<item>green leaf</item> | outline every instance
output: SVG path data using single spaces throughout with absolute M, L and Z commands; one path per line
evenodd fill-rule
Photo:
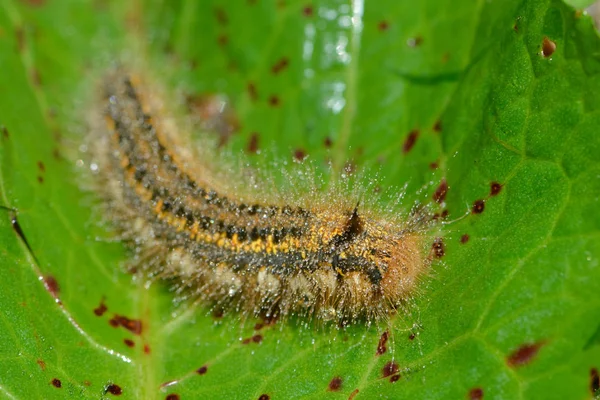
M 0 7 L 0 202 L 6 209 L 0 210 L 0 392 L 7 398 L 122 398 L 165 399 L 170 393 L 185 398 L 343 398 L 541 398 L 590 398 L 595 387 L 592 370 L 600 368 L 600 210 L 598 206 L 600 189 L 600 42 L 590 19 L 558 1 L 466 1 L 380 2 L 316 1 L 187 1 L 183 2 L 13 1 L 3 0 Z M 85 191 L 86 175 L 77 173 L 77 147 L 83 143 L 95 77 L 112 61 L 124 59 L 148 69 L 169 90 L 191 96 L 214 93 L 226 95 L 240 127 L 225 146 L 234 152 L 248 149 L 253 136 L 262 154 L 245 154 L 245 160 L 268 171 L 268 160 L 291 160 L 295 152 L 308 154 L 317 169 L 331 159 L 335 176 L 351 163 L 366 173 L 359 183 L 368 182 L 377 168 L 381 187 L 407 187 L 406 206 L 433 193 L 444 178 L 449 186 L 445 204 L 451 222 L 440 227 L 445 254 L 422 284 L 409 314 L 396 316 L 388 325 L 320 328 L 294 321 L 257 328 L 234 313 L 216 319 L 201 305 L 174 302 L 167 283 L 148 284 L 125 273 L 123 266 L 130 255 L 93 209 L 98 198 Z M 391 332 L 384 354 L 375 354 L 384 331 Z M 394 362 L 400 373 L 388 376 Z

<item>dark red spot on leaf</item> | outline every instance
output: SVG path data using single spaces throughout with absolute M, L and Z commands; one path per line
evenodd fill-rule
M 348 400 L 353 400 L 358 393 L 359 393 L 359 389 L 355 389 L 350 395 L 348 398 Z
M 407 41 L 407 45 L 412 48 L 417 47 L 421 45 L 423 41 L 423 39 L 421 36 L 418 36 L 410 38 Z
M 119 386 L 115 384 L 110 384 L 105 388 L 105 392 L 113 395 L 117 395 L 117 396 L 122 394 L 122 388 Z
M 258 399 L 259 400 L 270 400 L 270 396 L 267 394 L 261 394 Z
M 53 276 L 49 275 L 48 275 L 44 277 L 44 285 L 47 291 L 51 293 L 51 294 L 54 298 L 58 298 L 59 293 L 60 289 L 59 285 L 57 281 Z
M 257 100 L 258 96 L 256 87 L 254 83 L 253 82 L 249 82 L 247 86 L 247 88 L 248 94 L 251 100 L 253 101 Z
M 391 376 L 397 374 L 399 371 L 399 366 L 396 362 L 391 361 L 387 363 L 386 363 L 384 367 L 382 369 L 382 376 L 385 377 Z
M 215 9 L 215 16 L 217 20 L 220 25 L 227 25 L 228 23 L 228 17 L 224 9 L 219 7 Z
M 107 311 L 107 307 L 104 302 L 104 299 L 102 299 L 98 307 L 97 307 L 93 310 L 95 315 L 100 317 L 101 316 Z
M 542 56 L 546 58 L 552 56 L 556 49 L 556 43 L 548 38 L 549 37 L 544 37 L 543 41 L 542 42 Z
M 289 59 L 286 57 L 282 57 L 279 61 L 272 66 L 271 70 L 273 74 L 277 74 L 288 67 L 289 63 Z
M 473 204 L 472 211 L 474 214 L 479 214 L 483 212 L 485 207 L 485 201 L 481 199 L 480 200 L 476 200 Z
M 53 386 L 57 388 L 61 388 L 62 387 L 62 383 L 60 379 L 54 378 L 51 382 Z
M 433 127 L 433 131 L 437 133 L 441 132 L 442 130 L 442 125 L 440 120 L 437 120 L 434 125 Z
M 412 340 L 411 341 L 415 339 L 416 336 L 415 333 L 411 333 L 408 338 L 410 339 L 408 340 Z
M 434 170 L 439 168 L 439 165 L 437 161 L 430 163 L 429 166 L 430 169 Z
M 324 144 L 326 148 L 330 148 L 332 145 L 332 139 L 330 137 L 326 137 L 324 141 Z
M 308 5 L 310 6 L 305 6 L 303 9 L 303 15 L 307 17 L 311 17 L 312 16 L 314 11 L 312 6 Z
M 511 367 L 519 367 L 528 364 L 537 354 L 544 343 L 543 341 L 535 343 L 531 344 L 525 344 L 521 346 L 510 354 L 507 358 L 506 363 Z
M 433 254 L 436 258 L 440 258 L 444 256 L 445 254 L 445 247 L 442 238 L 436 238 L 433 244 L 432 245 L 432 250 Z
M 37 179 L 40 184 L 42 184 L 44 182 L 44 178 L 41 176 L 37 176 Z
M 150 354 L 151 350 L 148 344 L 144 344 L 143 349 L 144 353 L 146 354 Z
M 400 379 L 401 375 L 400 374 L 396 374 L 392 376 L 391 376 L 389 380 L 391 383 L 395 383 L 396 382 Z
M 446 179 L 442 179 L 442 180 L 433 195 L 433 200 L 438 203 L 441 203 L 445 201 L 446 196 L 448 189 L 448 185 Z
M 299 161 L 303 161 L 306 157 L 307 156 L 306 152 L 302 149 L 299 148 L 294 151 L 294 156 L 295 160 Z
M 483 390 L 480 388 L 474 388 L 470 390 L 468 396 L 469 400 L 482 400 L 483 398 Z
M 415 130 L 417 129 L 411 131 L 405 140 L 404 144 L 403 145 L 403 153 L 408 153 L 413 147 L 414 146 L 419 135 L 419 130 Z
M 203 375 L 206 374 L 208 369 L 206 365 L 201 367 L 196 371 L 199 375 Z
M 129 339 L 124 339 L 124 341 L 125 345 L 126 345 L 131 348 L 134 347 L 135 343 L 133 340 Z
M 269 104 L 274 107 L 278 106 L 280 104 L 280 100 L 278 96 L 274 95 L 273 95 L 269 97 Z
M 378 23 L 378 30 L 381 31 L 387 31 L 389 28 L 389 23 L 387 21 L 383 20 Z
M 37 164 L 38 168 L 42 173 L 45 172 L 45 166 L 43 162 L 42 161 L 38 161 Z
M 223 34 L 221 35 L 219 35 L 217 39 L 217 43 L 221 46 L 225 46 L 227 45 L 229 40 L 227 35 Z
M 469 241 L 470 237 L 468 234 L 463 234 L 460 239 L 460 242 L 463 244 L 467 243 Z
M 42 83 L 40 74 L 38 69 L 34 68 L 33 68 L 30 73 L 31 80 L 34 86 L 40 86 L 41 84 Z
M 376 355 L 381 355 L 385 353 L 387 351 L 387 347 L 386 347 L 389 336 L 389 331 L 384 331 L 379 340 L 377 348 Z
M 252 337 L 252 341 L 255 343 L 258 343 L 262 342 L 263 338 L 263 336 L 259 334 L 257 334 Z
M 338 376 L 335 376 L 330 382 L 328 386 L 328 390 L 331 391 L 338 391 L 341 389 L 342 385 L 342 378 Z
M 247 148 L 248 152 L 253 154 L 257 153 L 259 146 L 259 134 L 256 132 L 252 132 L 252 133 L 248 142 L 248 144 Z
M 142 331 L 142 324 L 141 320 L 128 319 L 130 318 L 118 315 L 115 315 L 109 322 L 113 327 L 117 327 L 121 326 L 124 328 L 137 335 L 140 335 Z
M 36 361 L 38 365 L 39 365 L 43 372 L 46 368 L 46 364 L 43 360 L 39 359 Z
M 495 196 L 499 194 L 500 193 L 502 189 L 502 185 L 500 183 L 496 182 L 492 182 L 490 185 L 490 194 L 491 196 Z
M 170 394 L 166 396 L 165 400 L 179 400 L 180 398 L 181 397 L 177 394 L 173 394 L 175 393 L 171 394 Z
M 593 368 L 590 371 L 590 389 L 593 395 L 595 395 L 600 394 L 600 376 L 598 370 L 599 369 Z

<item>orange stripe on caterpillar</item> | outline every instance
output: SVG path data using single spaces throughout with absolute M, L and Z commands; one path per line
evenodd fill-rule
M 160 122 L 162 117 L 147 98 L 157 96 L 121 69 L 109 74 L 103 83 L 104 97 L 102 111 L 106 124 L 96 135 L 110 137 L 109 146 L 98 146 L 99 170 L 105 180 L 113 182 L 105 193 L 109 213 L 132 247 L 142 256 L 137 258 L 151 261 L 137 267 L 156 275 L 178 279 L 180 284 L 213 305 L 240 310 L 248 315 L 286 316 L 297 315 L 346 323 L 362 320 L 369 322 L 384 318 L 412 294 L 419 279 L 429 267 L 430 259 L 424 246 L 430 219 L 425 211 L 413 212 L 404 220 L 379 215 L 368 208 L 341 206 L 349 201 L 292 202 L 288 204 L 264 202 L 261 193 L 238 201 L 235 191 L 218 190 L 207 183 L 215 180 L 207 164 L 195 167 L 196 160 L 179 151 L 173 144 L 182 141 L 177 132 L 166 132 Z

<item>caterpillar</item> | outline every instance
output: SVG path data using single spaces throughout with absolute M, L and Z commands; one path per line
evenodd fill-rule
M 106 214 L 134 251 L 134 265 L 151 276 L 174 280 L 179 291 L 194 296 L 218 309 L 238 311 L 247 316 L 263 316 L 274 318 L 294 316 L 346 324 L 361 321 L 369 323 L 386 318 L 414 294 L 419 280 L 428 270 L 431 259 L 427 251 L 427 233 L 431 219 L 428 212 L 418 209 L 404 215 L 379 212 L 352 199 L 336 199 L 341 193 L 313 193 L 312 200 L 302 201 L 293 196 L 265 194 L 260 185 L 237 184 L 237 191 L 222 182 L 228 178 L 213 171 L 217 168 L 192 151 L 175 124 L 170 124 L 162 116 L 160 94 L 143 85 L 140 77 L 121 67 L 108 73 L 101 84 L 101 102 L 97 112 L 99 127 L 93 129 L 91 143 L 99 187 L 104 196 Z

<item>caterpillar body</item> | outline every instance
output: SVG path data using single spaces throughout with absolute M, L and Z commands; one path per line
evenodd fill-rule
M 247 316 L 286 317 L 293 315 L 338 323 L 371 322 L 385 318 L 413 295 L 418 281 L 428 269 L 430 259 L 426 244 L 429 214 L 417 211 L 401 216 L 379 213 L 353 199 L 338 200 L 331 193 L 313 194 L 311 202 L 287 198 L 284 194 L 272 196 L 245 188 L 243 196 L 232 189 L 190 150 L 175 131 L 177 127 L 162 120 L 156 93 L 144 86 L 136 75 L 119 69 L 109 73 L 102 83 L 102 102 L 98 115 L 105 121 L 92 134 L 95 162 L 105 198 L 106 212 L 134 250 L 136 266 L 150 275 L 175 279 L 178 289 L 223 310 L 236 310 Z

